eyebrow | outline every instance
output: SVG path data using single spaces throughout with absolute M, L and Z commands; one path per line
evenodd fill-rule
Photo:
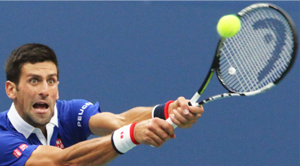
M 57 73 L 53 74 L 51 74 L 47 77 L 57 77 Z
M 41 77 L 41 75 L 35 74 L 28 74 L 27 77 Z M 47 75 L 48 78 L 53 77 L 57 77 L 57 73 L 53 73 L 55 74 L 51 74 Z

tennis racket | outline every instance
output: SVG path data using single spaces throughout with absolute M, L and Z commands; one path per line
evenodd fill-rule
M 190 100 L 189 105 L 192 106 L 199 106 L 218 99 L 236 96 L 251 96 L 263 93 L 272 88 L 281 81 L 291 68 L 296 58 L 298 45 L 298 38 L 294 22 L 288 14 L 282 9 L 272 4 L 266 3 L 256 3 L 245 8 L 238 13 L 237 14 L 241 21 L 241 29 L 235 36 L 228 38 L 221 38 L 218 43 L 213 62 L 209 71 L 202 85 Z M 215 71 L 220 82 L 228 92 L 210 97 L 204 100 L 197 102 L 209 83 L 214 73 Z M 169 118 L 167 120 L 175 128 L 177 127 Z

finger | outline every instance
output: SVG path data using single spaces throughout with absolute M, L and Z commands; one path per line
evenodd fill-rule
M 196 114 L 200 114 L 204 113 L 204 109 L 203 106 L 196 106 L 198 107 L 189 106 L 188 108 L 190 112 L 191 113 Z
M 152 132 L 160 139 L 155 139 L 157 140 L 156 142 L 160 143 L 162 139 L 164 141 L 165 141 L 169 140 L 171 136 L 173 133 L 171 129 L 171 127 L 167 126 L 169 127 L 163 127 L 165 128 L 161 127 L 163 128 L 158 128 L 154 131 Z
M 159 147 L 166 141 L 161 138 L 156 134 L 152 132 L 150 134 L 149 132 L 148 139 L 149 145 L 151 145 L 155 147 Z
M 185 114 L 183 109 L 183 111 L 179 108 L 175 111 L 174 109 L 175 118 L 179 121 L 184 124 L 189 123 L 194 123 L 194 121 L 202 114 L 195 114 L 188 112 L 190 113 L 186 114 Z
M 197 122 L 197 117 L 195 117 L 193 116 L 192 118 L 188 119 L 180 115 L 177 110 L 172 111 L 174 112 L 174 116 L 175 116 L 174 118 L 177 124 L 175 125 L 177 125 L 181 128 L 189 128 L 194 124 Z M 201 115 L 200 113 L 199 115 Z
M 174 134 L 174 130 L 172 126 L 167 122 L 165 120 L 159 119 L 153 119 L 153 121 L 154 125 L 149 127 L 149 130 L 155 135 L 152 135 L 153 139 L 157 144 L 161 145 L 166 141 L 170 139 Z
M 188 101 L 183 97 L 179 97 L 177 100 L 177 106 L 181 108 L 183 110 L 188 110 L 189 105 L 188 107 Z
M 189 121 L 190 120 L 197 119 L 198 114 L 195 114 L 186 109 L 184 110 L 183 111 L 180 107 L 178 110 L 177 108 L 177 112 L 180 114 Z
M 175 137 L 174 130 L 177 126 L 177 124 L 175 128 L 173 125 L 174 124 L 172 120 L 171 118 L 171 120 L 173 124 L 172 124 L 169 122 L 167 121 L 169 120 L 164 121 L 164 122 L 161 127 L 162 127 L 162 128 L 166 133 L 168 137 L 167 138 L 168 141 L 171 137 L 172 138 L 174 139 Z M 171 115 L 174 116 L 174 114 Z M 166 121 L 167 123 L 165 123 Z M 164 137 L 163 139 L 165 139 Z
M 183 124 L 187 122 L 188 120 L 188 119 L 180 114 L 181 111 L 179 107 L 177 111 L 176 109 L 172 111 L 174 112 L 173 113 L 175 117 L 177 120 L 178 122 L 179 120 L 179 123 Z
M 175 118 L 174 114 L 172 114 L 168 117 L 170 117 L 173 123 L 177 125 L 177 126 L 181 124 L 180 121 L 179 121 Z

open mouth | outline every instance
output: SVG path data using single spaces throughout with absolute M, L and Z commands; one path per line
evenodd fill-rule
M 36 103 L 33 105 L 34 110 L 35 109 L 44 110 L 49 108 L 49 105 L 46 103 L 38 103 L 40 102 Z

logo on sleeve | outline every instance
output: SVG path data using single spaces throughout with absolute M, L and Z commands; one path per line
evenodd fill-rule
M 23 144 L 19 146 L 19 148 L 22 152 L 23 151 L 29 146 L 25 144 Z
M 85 103 L 80 110 L 78 114 L 77 121 L 77 125 L 78 127 L 82 127 L 81 121 L 82 123 L 82 117 L 85 110 L 89 105 L 94 105 L 90 102 L 86 103 Z
M 27 147 L 28 149 L 28 145 L 26 144 L 21 144 L 20 146 L 13 151 L 13 155 L 17 158 L 18 158 L 22 155 L 22 151 L 23 153 Z
M 18 148 L 14 150 L 13 155 L 17 158 L 19 158 L 22 154 L 19 150 Z

